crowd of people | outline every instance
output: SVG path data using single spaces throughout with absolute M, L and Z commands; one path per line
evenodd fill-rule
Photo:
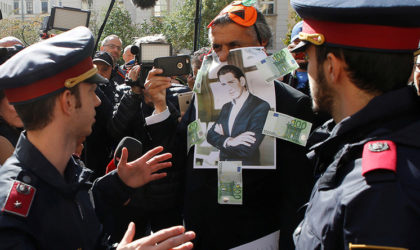
M 188 148 L 188 126 L 195 121 L 200 110 L 194 104 L 181 113 L 177 95 L 194 90 L 200 68 L 207 55 L 213 54 L 223 66 L 217 71 L 217 80 L 232 100 L 221 106 L 219 116 L 206 132 L 206 141 L 220 151 L 220 161 L 242 161 L 242 165 L 258 165 L 261 161 L 264 123 L 271 108 L 269 103 L 251 92 L 244 72 L 228 62 L 230 50 L 249 47 L 270 48 L 273 34 L 262 12 L 245 1 L 235 1 L 222 10 L 208 26 L 210 46 L 191 54 L 192 73 L 187 76 L 162 77 L 163 69 L 143 66 L 131 47 L 147 43 L 167 43 L 162 35 L 142 37 L 125 46 L 117 35 L 110 35 L 103 39 L 99 51 L 94 52 L 94 38 L 89 28 L 79 27 L 34 44 L 18 52 L 0 66 L 0 249 L 255 249 L 246 245 L 257 240 L 263 249 L 420 249 L 420 181 L 420 138 L 416 139 L 420 128 L 420 55 L 420 22 L 416 16 L 420 9 L 419 1 L 339 1 L 292 0 L 291 4 L 303 20 L 294 26 L 288 48 L 300 68 L 274 81 L 275 111 L 314 124 L 306 146 L 275 137 L 274 169 L 242 169 L 243 201 L 241 205 L 218 204 L 218 170 L 194 168 L 196 148 Z M 116 154 L 117 144 L 129 136 L 141 141 L 143 154 L 133 161 L 128 161 L 131 150 L 123 147 L 121 157 Z M 0 40 L 0 47 L 23 45 L 18 39 L 7 37 Z M 261 241 L 277 231 L 277 238 Z M 235 117 L 247 117 L 237 122 Z

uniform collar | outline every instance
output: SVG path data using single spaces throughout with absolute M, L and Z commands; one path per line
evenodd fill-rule
M 30 141 L 26 138 L 26 132 L 21 134 L 14 153 L 15 156 L 21 164 L 21 167 L 55 188 L 55 189 L 64 194 L 70 195 L 75 194 L 81 185 L 87 182 L 92 172 L 89 170 L 80 166 L 73 157 L 70 158 L 63 177 L 59 172 Z

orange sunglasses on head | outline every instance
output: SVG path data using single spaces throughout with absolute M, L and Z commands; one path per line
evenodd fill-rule
M 252 5 L 255 1 L 244 0 L 246 1 L 235 1 L 230 4 L 223 9 L 210 23 L 207 27 L 208 28 L 212 27 L 215 21 L 219 16 L 228 15 L 229 19 L 238 24 L 242 26 L 247 27 L 254 26 L 257 36 L 259 42 L 262 46 L 262 41 L 257 26 L 255 25 L 257 18 L 258 14 L 256 9 Z

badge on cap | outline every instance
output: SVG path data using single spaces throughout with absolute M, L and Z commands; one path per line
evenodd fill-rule
M 364 146 L 363 154 L 362 159 L 362 175 L 365 176 L 365 174 L 372 171 L 381 169 L 384 170 L 388 170 L 396 172 L 397 160 L 397 155 L 396 146 L 394 142 L 387 140 L 382 140 L 380 141 L 373 141 L 367 142 Z
M 14 214 L 25 218 L 28 216 L 32 203 L 34 197 L 36 192 L 36 189 L 30 185 L 24 183 L 16 180 L 13 184 L 8 195 L 4 206 L 2 211 Z

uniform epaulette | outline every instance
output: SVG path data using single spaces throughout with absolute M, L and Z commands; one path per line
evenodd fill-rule
M 364 146 L 362 158 L 362 174 L 364 177 L 366 173 L 376 170 L 388 170 L 396 172 L 397 160 L 397 155 L 396 146 L 394 142 L 387 140 L 382 140 L 378 141 L 373 141 L 367 142 Z
M 2 212 L 12 213 L 13 214 L 27 218 L 34 198 L 35 197 L 36 189 L 32 186 L 22 182 L 15 180 L 8 194 L 4 207 L 2 208 Z

